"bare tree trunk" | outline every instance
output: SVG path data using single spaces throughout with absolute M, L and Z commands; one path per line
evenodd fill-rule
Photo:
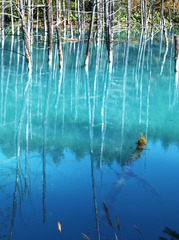
M 66 18 L 65 5 L 65 0 L 63 0 L 63 25 L 64 35 L 64 39 L 66 39 Z
M 97 14 L 97 43 L 99 46 L 99 43 L 101 39 L 101 1 L 100 0 L 96 0 L 96 4 Z
M 108 54 L 108 58 L 110 63 L 112 63 L 113 55 L 113 34 L 114 18 L 114 0 L 108 1 L 109 0 L 105 0 L 104 3 L 104 9 L 105 17 L 104 15 L 105 21 L 105 27 L 106 39 L 106 43 Z
M 61 69 L 63 62 L 62 46 L 61 37 L 61 27 L 60 23 L 61 19 L 61 0 L 56 0 L 56 7 L 57 11 L 56 14 L 57 28 L 56 26 L 57 33 L 58 49 L 59 58 L 60 62 L 59 65 Z
M 4 39 L 4 24 L 5 26 L 4 22 L 5 18 L 4 18 L 5 4 L 4 0 L 2 0 L 1 11 L 1 29 L 2 39 Z
M 85 0 L 82 0 L 82 8 L 81 21 L 81 29 L 82 35 L 84 35 L 85 21 Z
M 46 37 L 47 32 L 47 28 L 46 15 L 46 10 L 44 6 L 43 11 L 43 19 L 44 31 Z M 44 4 L 44 0 L 43 1 L 43 6 Z
M 173 17 L 175 14 L 175 0 L 173 0 Z
M 127 0 L 127 27 L 131 26 L 130 25 L 131 11 L 131 0 Z
M 31 0 L 28 0 L 27 16 L 27 29 L 28 35 L 30 38 L 31 30 Z
M 36 26 L 36 36 L 37 34 L 38 35 L 38 31 L 39 19 L 39 7 L 37 7 L 37 13 Z M 37 0 L 37 6 L 39 4 L 39 0 Z M 37 37 L 38 37 L 38 36 L 37 36 Z
M 109 51 L 109 42 L 108 44 L 109 40 L 109 34 L 108 30 L 109 26 L 108 15 L 108 5 L 107 0 L 104 0 L 104 14 L 105 28 L 106 42 L 107 51 Z
M 174 36 L 175 42 L 175 72 L 179 72 L 179 34 L 177 37 L 176 35 Z
M 11 12 L 11 23 L 12 33 L 14 36 L 14 24 L 13 11 L 13 7 L 12 0 L 10 0 Z
M 119 2 L 117 3 L 119 3 L 118 16 L 118 23 L 120 29 L 121 22 L 120 22 L 121 8 L 121 0 L 119 0 Z
M 85 60 L 85 64 L 83 65 L 88 66 L 90 51 L 91 44 L 93 33 L 94 15 L 95 17 L 95 0 L 93 0 L 92 5 L 91 19 L 89 33 L 87 47 Z
M 170 8 L 168 8 L 169 19 L 170 27 L 172 26 L 171 17 L 171 15 Z
M 160 26 L 163 26 L 163 1 L 165 0 L 161 0 L 161 7 L 160 20 Z
M 155 0 L 152 0 L 152 28 L 154 25 L 154 19 L 155 5 Z
M 34 2 L 33 1 L 35 0 L 31 0 L 31 31 L 30 42 L 32 46 L 33 40 L 33 16 L 34 6 Z
M 151 40 L 153 44 L 153 32 L 154 22 L 154 18 L 155 4 L 155 0 L 150 0 L 152 1 L 151 5 L 152 3 L 152 17 L 151 30 Z
M 141 24 L 143 28 L 143 23 L 144 25 L 143 20 L 143 0 L 140 0 L 141 14 Z
M 70 0 L 68 0 L 68 5 L 67 18 L 67 23 L 69 26 L 70 20 L 69 21 L 70 10 Z
M 72 22 L 70 22 L 70 26 L 71 34 L 71 39 L 73 39 L 73 29 Z
M 79 40 L 81 36 L 81 32 L 80 21 L 80 8 L 79 3 L 80 5 L 79 0 L 77 0 L 77 7 L 78 11 L 77 9 L 78 13 L 78 26 L 79 38 Z
M 111 0 L 109 3 L 109 9 L 108 7 L 109 13 L 109 17 L 110 15 L 109 20 L 109 49 L 108 53 L 109 61 L 111 64 L 113 60 L 113 34 L 114 18 L 114 0 Z
M 33 70 L 32 69 L 31 63 L 30 44 L 30 38 L 28 33 L 26 24 L 25 20 L 25 16 L 23 4 L 22 0 L 19 0 L 20 15 L 22 23 L 23 36 L 24 40 L 25 49 L 26 57 L 28 61 L 29 65 L 29 71 Z
M 19 17 L 17 21 L 17 35 L 20 35 L 20 20 L 19 22 L 20 16 L 18 11 L 18 17 Z M 18 10 L 19 8 L 19 0 L 17 4 Z
M 53 23 L 52 8 L 52 0 L 46 0 L 47 10 L 47 18 L 48 24 L 47 22 L 48 32 L 48 50 L 49 62 L 51 66 L 52 58 L 52 46 L 53 32 L 52 27 Z
M 143 11 L 144 9 L 143 13 L 143 17 L 144 21 L 143 19 L 144 27 L 146 27 L 147 19 L 147 0 L 144 0 L 144 7 Z

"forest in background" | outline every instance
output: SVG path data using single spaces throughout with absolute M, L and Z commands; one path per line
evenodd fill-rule
M 179 2 L 175 0 L 159 0 L 155 1 L 139 0 L 131 0 L 131 23 L 137 24 L 135 23 L 141 24 L 141 1 L 145 5 L 146 3 L 148 10 L 152 1 L 154 2 L 155 8 L 155 13 L 154 22 L 160 24 L 161 5 L 163 4 L 163 8 L 165 19 L 168 24 L 170 20 L 170 16 L 173 23 L 179 23 Z M 90 13 L 92 6 L 92 1 L 88 0 L 62 0 L 61 3 L 62 7 L 64 4 L 62 15 L 66 15 L 66 20 L 67 24 L 74 23 L 72 24 L 77 24 L 78 20 L 78 10 L 83 13 L 85 10 L 85 19 L 86 23 L 90 23 L 91 18 Z M 120 20 L 121 24 L 126 22 L 127 10 L 127 0 L 119 0 L 115 2 L 115 19 L 117 23 Z M 45 6 L 45 0 L 34 0 L 30 2 L 32 3 L 31 7 L 34 8 L 33 17 L 34 15 L 34 24 L 37 18 L 39 18 L 42 27 L 43 25 L 43 6 Z M 1 5 L 0 7 L 2 13 L 2 4 L 4 4 L 5 14 L 5 22 L 10 24 L 11 20 L 11 4 L 12 0 L 0 0 Z M 56 0 L 52 0 L 53 11 L 54 21 L 56 18 Z M 13 7 L 15 9 L 13 10 L 14 20 L 16 23 L 18 20 L 18 12 L 14 5 Z M 28 7 L 28 0 L 24 0 L 24 5 L 26 5 L 26 10 Z M 18 0 L 14 0 L 14 4 L 18 4 Z M 118 20 L 119 14 L 120 10 L 120 18 Z M 97 19 L 95 17 L 95 22 Z M 78 6 L 79 3 L 79 8 Z

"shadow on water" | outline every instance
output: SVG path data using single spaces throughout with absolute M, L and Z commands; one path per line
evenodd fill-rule
M 57 62 L 58 52 L 55 45 L 54 50 L 53 68 L 49 69 L 46 58 L 47 50 L 45 45 L 36 44 L 36 50 L 33 50 L 33 69 L 32 76 L 28 76 L 26 70 L 26 63 L 23 56 L 15 54 L 13 51 L 7 52 L 2 48 L 0 55 L 1 60 L 0 123 L 0 151 L 2 171 L 0 176 L 2 187 L 7 191 L 2 191 L 1 196 L 4 202 L 1 210 L 0 221 L 4 221 L 2 233 L 5 238 L 16 239 L 13 234 L 20 221 L 24 221 L 27 228 L 26 216 L 21 213 L 21 208 L 28 211 L 27 202 L 28 196 L 30 204 L 42 208 L 42 220 L 37 220 L 37 224 L 42 221 L 45 227 L 51 216 L 48 209 L 51 197 L 50 192 L 51 181 L 61 183 L 55 175 L 59 169 L 64 168 L 64 162 L 74 158 L 76 165 L 83 163 L 85 159 L 90 159 L 90 166 L 81 169 L 81 173 L 87 169 L 90 173 L 91 193 L 93 197 L 93 213 L 95 217 L 96 239 L 103 239 L 100 223 L 99 213 L 101 208 L 99 201 L 99 185 L 103 184 L 103 178 L 105 174 L 105 169 L 112 169 L 113 178 L 118 179 L 110 190 L 107 201 L 113 205 L 120 191 L 128 180 L 132 179 L 156 196 L 160 195 L 156 187 L 133 170 L 133 164 L 143 157 L 143 153 L 148 154 L 146 149 L 135 145 L 136 139 L 136 132 L 144 132 L 148 143 L 160 141 L 166 150 L 171 144 L 178 145 L 179 119 L 178 107 L 179 103 L 179 94 L 178 77 L 173 74 L 174 65 L 173 59 L 168 56 L 174 54 L 173 39 L 173 33 L 172 29 L 168 32 L 169 44 L 166 49 L 162 43 L 162 34 L 158 43 L 158 35 L 151 41 L 148 32 L 142 31 L 140 35 L 139 44 L 130 40 L 130 31 L 126 43 L 119 43 L 115 45 L 116 56 L 112 67 L 106 64 L 107 57 L 103 43 L 97 46 L 93 43 L 88 69 L 82 68 L 86 43 L 68 43 L 63 46 L 63 53 L 69 56 L 63 61 L 63 71 L 59 71 Z M 11 50 L 16 49 L 18 53 L 23 44 L 16 37 L 1 43 Z M 56 205 L 54 193 L 58 195 L 57 186 L 51 193 Z M 112 167 L 115 162 L 120 166 L 120 172 Z M 68 170 L 64 170 L 62 174 L 67 175 L 71 168 L 70 164 Z M 64 184 L 64 190 L 68 185 L 68 181 L 63 178 Z M 39 232 L 45 237 L 43 225 Z M 62 193 L 58 199 L 63 206 Z M 54 227 L 49 228 L 52 232 Z M 41 203 L 37 202 L 39 197 Z

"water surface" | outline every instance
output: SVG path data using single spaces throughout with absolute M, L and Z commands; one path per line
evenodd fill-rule
M 90 60 L 88 70 L 83 67 L 86 46 L 86 42 L 69 43 L 63 44 L 63 52 L 64 56 L 63 71 L 59 71 L 58 64 L 57 46 L 54 44 L 52 69 L 48 66 L 47 57 L 47 47 L 35 41 L 32 48 L 33 64 L 32 77 L 28 73 L 25 58 L 15 52 L 23 53 L 22 39 L 18 37 L 5 39 L 4 48 L 0 53 L 1 64 L 0 69 L 0 106 L 0 197 L 1 201 L 0 212 L 0 237 L 7 239 L 61 239 L 81 239 L 81 233 L 85 233 L 91 240 L 98 239 L 115 239 L 113 230 L 109 225 L 104 212 L 103 201 L 107 204 L 111 220 L 120 239 L 120 234 L 115 225 L 115 217 L 118 216 L 121 231 L 122 239 L 141 239 L 140 234 L 132 227 L 136 225 L 141 231 L 147 240 L 156 239 L 163 235 L 162 231 L 166 226 L 179 232 L 178 224 L 179 220 L 179 193 L 178 189 L 179 175 L 179 90 L 178 77 L 174 71 L 174 55 L 173 28 L 168 32 L 169 38 L 169 46 L 166 50 L 165 42 L 161 40 L 161 33 L 156 34 L 152 43 L 145 35 L 136 36 L 135 41 L 132 37 L 129 41 L 116 41 L 114 49 L 114 62 L 111 68 L 107 62 L 107 55 L 103 42 L 100 46 L 92 45 Z M 145 134 L 147 145 L 143 151 L 136 149 L 136 143 L 140 133 Z M 62 228 L 62 237 L 56 226 L 56 220 L 60 221 Z

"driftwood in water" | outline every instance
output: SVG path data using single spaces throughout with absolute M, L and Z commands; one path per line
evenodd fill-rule
M 179 34 L 177 37 L 176 35 L 174 36 L 175 40 L 175 72 L 179 72 Z

